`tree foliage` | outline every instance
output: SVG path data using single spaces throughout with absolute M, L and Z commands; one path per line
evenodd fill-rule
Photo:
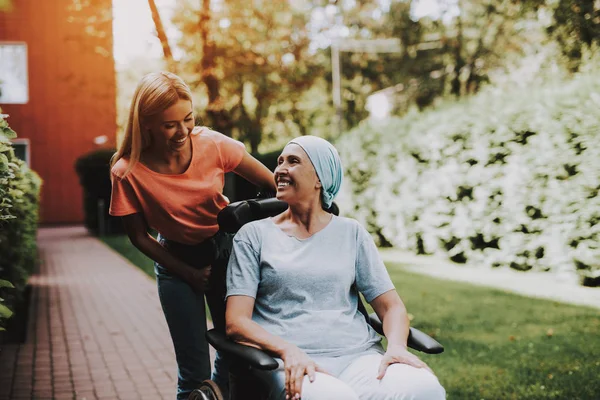
M 182 2 L 174 22 L 181 29 L 182 38 L 179 44 L 185 55 L 180 62 L 185 65 L 185 75 L 191 87 L 205 89 L 208 101 L 200 109 L 205 123 L 248 143 L 253 151 L 257 151 L 262 140 L 266 138 L 285 137 L 305 133 L 310 125 L 311 116 L 305 114 L 304 106 L 305 96 L 323 74 L 323 60 L 309 53 L 310 40 L 307 30 L 308 19 L 306 10 L 286 1 L 277 2 L 263 1 L 226 1 L 218 3 L 203 1 L 200 8 L 196 2 Z
M 334 139 L 337 133 L 333 128 L 335 111 L 332 107 L 332 63 L 329 45 L 332 40 L 398 38 L 402 44 L 402 53 L 386 54 L 358 51 L 341 53 L 343 125 L 349 130 L 367 117 L 366 100 L 373 93 L 384 89 L 394 101 L 394 114 L 405 114 L 414 104 L 421 110 L 449 95 L 460 97 L 475 94 L 502 71 L 507 72 L 518 61 L 555 43 L 560 46 L 572 72 L 578 69 L 584 49 L 598 42 L 599 5 L 594 0 L 437 0 L 438 16 L 419 16 L 415 14 L 416 0 L 392 0 L 388 3 L 377 0 L 299 1 L 181 0 L 173 21 L 180 31 L 178 47 L 183 55 L 178 67 L 196 92 L 205 93 L 198 107 L 203 123 L 246 142 L 253 151 L 271 149 L 292 136 L 311 133 Z
M 557 5 L 553 12 L 553 23 L 548 27 L 548 31 L 553 38 L 559 43 L 564 54 L 569 61 L 569 66 L 572 71 L 577 71 L 581 63 L 585 47 L 590 47 L 593 45 L 600 45 L 600 4 L 598 1 L 586 0 L 559 0 Z

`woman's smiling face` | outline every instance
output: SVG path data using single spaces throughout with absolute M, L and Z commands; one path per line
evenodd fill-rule
M 159 148 L 175 152 L 180 151 L 185 148 L 195 123 L 192 108 L 192 104 L 189 100 L 180 99 L 174 104 L 162 112 L 151 118 L 148 127 L 152 136 L 153 144 Z
M 305 151 L 297 144 L 291 143 L 285 147 L 278 159 L 278 164 L 275 170 L 274 174 L 277 187 L 277 199 L 287 202 L 288 204 L 296 202 L 300 200 L 311 200 L 316 196 L 320 196 L 320 192 L 321 184 L 318 178 L 313 165 Z

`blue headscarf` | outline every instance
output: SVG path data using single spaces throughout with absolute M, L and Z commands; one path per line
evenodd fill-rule
M 288 144 L 297 144 L 305 151 L 314 167 L 322 186 L 321 195 L 325 208 L 329 208 L 340 189 L 343 178 L 343 171 L 341 161 L 338 152 L 334 146 L 324 139 L 314 136 L 301 136 L 290 141 Z

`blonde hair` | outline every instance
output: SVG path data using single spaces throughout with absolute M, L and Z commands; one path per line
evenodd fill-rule
M 180 99 L 192 101 L 192 95 L 190 89 L 180 77 L 170 72 L 155 72 L 146 75 L 140 80 L 134 94 L 131 105 L 126 129 L 123 137 L 116 152 L 111 159 L 111 169 L 118 160 L 124 157 L 129 156 L 129 164 L 123 175 L 127 175 L 140 159 L 142 151 L 151 144 L 151 138 L 148 132 L 142 129 L 142 124 L 151 117 L 165 110 L 176 103 Z

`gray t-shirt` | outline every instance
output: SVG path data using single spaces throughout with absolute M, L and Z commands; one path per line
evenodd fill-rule
M 394 287 L 372 239 L 366 230 L 356 220 L 334 216 L 325 228 L 308 238 L 303 240 L 287 235 L 269 218 L 246 224 L 235 236 L 227 273 L 227 296 L 238 295 L 250 296 L 256 299 L 252 319 L 268 331 L 299 347 L 308 354 L 331 357 L 353 354 L 365 351 L 382 340 L 367 323 L 357 307 L 358 289 L 368 302 Z

